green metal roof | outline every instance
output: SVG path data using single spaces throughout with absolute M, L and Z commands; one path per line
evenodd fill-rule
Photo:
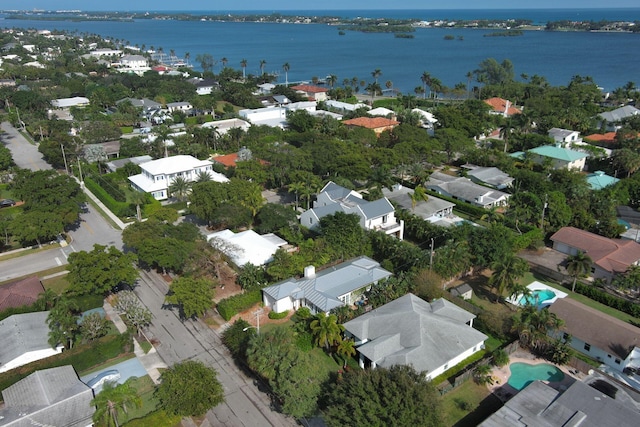
M 528 151 L 535 154 L 560 160 L 570 162 L 584 158 L 588 156 L 586 153 L 555 146 L 541 146 Z

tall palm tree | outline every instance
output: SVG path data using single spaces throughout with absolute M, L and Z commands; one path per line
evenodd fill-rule
M 182 201 L 186 200 L 190 190 L 191 186 L 191 182 L 184 177 L 178 176 L 173 180 L 169 186 L 169 192 L 171 196 L 175 196 L 178 200 Z
M 347 362 L 349 357 L 355 356 L 356 352 L 355 343 L 352 339 L 343 339 L 338 345 L 336 349 L 336 353 L 343 358 L 344 363 L 343 364 L 343 368 L 347 367 Z
M 332 314 L 327 315 L 323 312 L 319 312 L 315 317 L 310 324 L 311 331 L 315 338 L 315 341 L 318 346 L 324 346 L 327 350 L 332 345 L 341 341 L 341 334 L 344 330 L 344 326 L 337 323 L 337 317 Z
M 147 200 L 147 193 L 140 191 L 132 191 L 130 198 L 131 203 L 136 205 L 136 217 L 139 222 L 142 221 L 141 209 L 141 205 L 145 204 Z
M 264 68 L 266 64 L 266 60 L 262 59 L 264 60 L 260 60 L 259 67 L 260 65 L 261 75 L 264 75 Z
M 287 187 L 289 192 L 293 192 L 295 195 L 295 205 L 296 211 L 297 211 L 299 203 L 299 196 L 301 192 L 303 192 L 307 185 L 303 182 L 292 182 L 294 183 L 290 183 Z
M 575 286 L 578 278 L 583 276 L 590 272 L 592 263 L 592 259 L 585 253 L 579 250 L 575 255 L 570 255 L 566 260 L 566 267 L 567 271 L 573 278 L 572 288 L 572 292 L 575 292 Z
M 196 177 L 195 182 L 198 183 L 204 182 L 208 182 L 212 180 L 212 176 L 210 172 L 205 170 L 201 170 L 196 173 Z
M 486 221 L 487 221 L 491 224 L 497 223 L 498 222 L 504 219 L 504 215 L 500 212 L 497 210 L 500 209 L 496 206 L 492 206 L 488 211 L 481 216 L 481 220 Z
M 473 78 L 473 74 L 470 70 L 466 75 L 467 81 L 467 97 L 469 100 L 470 96 L 470 84 Z
M 285 72 L 285 86 L 288 86 L 288 72 L 290 69 L 290 65 L 287 61 L 282 67 L 284 72 Z
M 247 78 L 246 77 L 246 73 L 247 61 L 246 59 L 242 59 L 240 62 L 241 67 L 243 71 L 243 79 Z
M 367 85 L 365 90 L 371 95 L 371 102 L 373 105 L 373 101 L 376 95 L 381 93 L 381 89 L 380 85 L 376 82 L 375 83 L 371 83 Z
M 378 83 L 378 78 L 382 75 L 382 71 L 379 69 L 375 69 L 371 74 L 374 79 L 376 84 Z
M 497 261 L 491 266 L 493 273 L 488 282 L 491 286 L 495 288 L 497 292 L 496 302 L 499 301 L 505 290 L 514 288 L 519 280 L 528 271 L 528 262 L 512 254 L 502 259 Z
M 219 61 L 221 61 L 223 69 L 227 67 L 226 66 L 228 62 L 228 58 L 224 57 Z
M 538 310 L 536 306 L 531 305 L 527 305 L 520 311 L 518 315 L 514 317 L 514 321 L 512 329 L 518 333 L 520 342 L 525 346 L 535 349 L 542 349 L 548 341 L 550 335 L 563 326 L 564 322 L 547 309 Z
M 133 407 L 140 408 L 142 405 L 142 400 L 129 380 L 124 383 L 118 385 L 112 382 L 105 382 L 100 393 L 89 403 L 97 408 L 93 416 L 93 421 L 98 425 L 119 427 L 118 418 L 120 411 L 127 413 L 129 408 Z
M 412 204 L 412 210 L 414 210 L 418 202 L 423 201 L 427 201 L 428 199 L 428 195 L 427 195 L 425 187 L 421 185 L 418 185 L 414 190 L 414 191 L 410 196 Z
M 423 98 L 427 99 L 426 98 L 426 87 L 429 86 L 430 88 L 432 78 L 430 74 L 426 71 L 424 71 L 421 76 L 420 79 L 422 81 L 423 85 Z
M 331 89 L 333 89 L 334 85 L 337 83 L 338 77 L 335 75 L 332 74 L 328 76 L 326 80 Z

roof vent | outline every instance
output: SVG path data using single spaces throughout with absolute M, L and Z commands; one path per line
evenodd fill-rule
M 315 267 L 312 265 L 308 265 L 310 266 L 305 267 L 304 272 L 304 277 L 308 279 L 310 278 L 314 278 L 316 276 Z

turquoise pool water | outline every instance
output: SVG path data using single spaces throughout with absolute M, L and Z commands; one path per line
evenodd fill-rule
M 518 303 L 521 305 L 539 305 L 543 302 L 552 299 L 557 295 L 554 292 L 548 289 L 540 289 L 532 291 L 531 295 L 521 297 Z
M 508 380 L 508 384 L 518 390 L 522 390 L 531 383 L 536 380 L 555 382 L 561 381 L 564 377 L 564 373 L 556 367 L 552 365 L 543 363 L 543 364 L 532 365 L 524 363 L 517 362 L 510 365 L 511 374 Z

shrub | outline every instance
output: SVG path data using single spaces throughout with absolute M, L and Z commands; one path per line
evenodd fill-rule
M 456 209 L 460 211 L 468 214 L 474 217 L 479 218 L 487 212 L 487 210 L 483 208 L 469 204 L 469 203 L 450 197 L 442 195 L 436 192 L 431 190 L 426 190 L 427 194 L 435 197 L 449 201 L 456 204 Z
M 262 294 L 260 289 L 257 289 L 230 297 L 218 302 L 217 309 L 220 315 L 227 321 L 231 319 L 236 314 L 241 311 L 251 307 L 262 300 Z
M 583 284 L 578 282 L 575 289 L 577 293 L 584 295 L 591 299 L 636 317 L 640 317 L 640 305 L 614 296 L 593 286 Z M 565 285 L 570 289 L 571 284 Z
M 492 355 L 494 365 L 499 367 L 506 366 L 509 362 L 509 356 L 506 352 L 506 351 L 502 349 L 497 349 L 499 350 L 494 351 Z
M 295 344 L 298 349 L 305 352 L 311 351 L 314 347 L 313 342 L 313 337 L 311 333 L 306 332 L 298 333 L 295 339 Z
M 277 320 L 278 319 L 282 319 L 287 317 L 289 313 L 288 309 L 287 311 L 281 312 L 282 313 L 278 313 L 271 311 L 270 311 L 268 315 L 269 319 Z
M 132 211 L 132 206 L 125 202 L 118 202 L 97 183 L 89 177 L 86 177 L 84 181 L 87 188 L 112 212 L 119 217 L 131 216 L 135 214 L 135 206 Z

